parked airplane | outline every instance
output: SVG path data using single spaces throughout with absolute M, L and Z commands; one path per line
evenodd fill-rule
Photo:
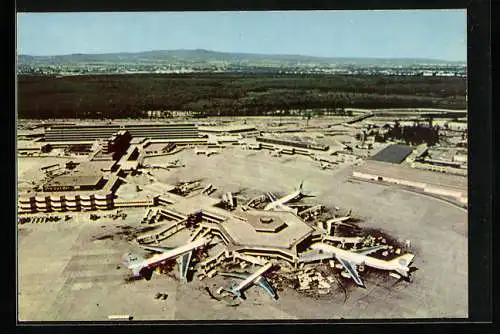
M 281 204 L 275 203 L 279 200 L 272 193 L 268 193 L 266 194 L 269 199 L 270 199 L 271 203 L 267 204 L 264 210 L 269 211 L 284 211 L 291 212 L 297 215 L 298 215 L 298 208 L 293 208 L 284 204 Z
M 264 207 L 264 210 L 269 211 L 288 211 L 293 212 L 297 215 L 297 209 L 293 209 L 285 205 L 287 203 L 294 200 L 301 198 L 305 196 L 302 191 L 303 182 L 301 182 L 298 188 L 293 192 L 283 197 L 278 199 L 273 195 L 269 193 L 267 194 L 271 202 Z
M 346 216 L 333 218 L 334 219 L 330 219 L 325 222 L 328 235 L 332 235 L 332 227 L 335 225 L 343 225 L 351 227 L 356 227 L 353 225 L 344 223 L 344 222 L 349 220 L 352 218 L 351 214 L 352 210 L 349 210 Z
M 164 166 L 156 165 L 146 165 L 142 166 L 145 168 L 158 169 L 164 169 L 169 170 L 170 168 L 174 168 L 185 167 L 185 164 L 181 164 L 183 163 L 178 159 L 168 163 Z
M 193 252 L 193 250 L 190 251 L 182 255 L 177 257 L 176 260 L 178 264 L 179 270 L 179 276 L 181 280 L 183 280 L 187 281 L 187 274 L 192 256 Z M 170 251 L 176 248 L 162 247 L 154 246 L 150 246 L 140 245 L 143 249 L 162 254 Z
M 363 271 L 365 265 L 374 268 L 383 270 L 394 271 L 403 277 L 409 278 L 410 265 L 414 258 L 414 254 L 404 254 L 392 260 L 388 261 L 377 259 L 367 255 L 371 253 L 386 247 L 385 245 L 372 247 L 358 250 L 344 250 L 340 248 L 323 243 L 315 243 L 310 247 L 321 252 L 331 254 L 331 256 L 337 259 L 346 271 L 349 277 L 353 279 L 358 285 L 364 287 L 364 285 L 357 271 Z
M 277 296 L 276 293 L 267 280 L 263 275 L 266 272 L 274 265 L 272 263 L 268 263 L 263 266 L 253 273 L 219 273 L 223 276 L 227 276 L 243 280 L 239 285 L 234 282 L 227 287 L 222 287 L 217 290 L 217 293 L 220 294 L 224 291 L 228 292 L 235 297 L 239 298 L 244 299 L 243 291 L 249 286 L 253 284 L 262 287 L 266 293 L 270 295 L 272 298 L 276 299 Z
M 178 159 L 177 159 L 173 161 L 168 163 L 166 166 L 166 168 L 174 168 L 183 167 L 186 165 L 184 164 Z
M 332 163 L 328 162 L 326 162 L 320 161 L 320 165 L 321 169 L 333 169 L 333 167 Z
M 142 246 L 146 249 L 162 253 L 154 255 L 150 258 L 146 259 L 141 258 L 140 256 L 129 253 L 124 256 L 124 264 L 131 270 L 134 277 L 143 277 L 147 280 L 151 279 L 153 270 L 159 266 L 164 264 L 173 259 L 181 257 L 179 261 L 180 277 L 185 279 L 193 250 L 208 245 L 210 239 L 206 238 L 202 238 L 173 249 L 157 248 L 159 247 Z
M 215 150 L 206 150 L 198 149 L 196 146 L 195 150 L 195 154 L 205 154 L 207 157 L 213 154 L 218 154 L 219 152 L 220 151 L 213 149 Z

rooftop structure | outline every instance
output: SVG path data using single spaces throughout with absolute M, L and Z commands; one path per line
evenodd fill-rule
M 295 246 L 311 234 L 315 230 L 291 212 L 279 211 L 269 211 L 253 210 L 245 213 L 241 212 L 231 214 L 236 217 L 231 217 L 222 224 L 237 246 L 247 246 L 259 248 L 278 248 L 289 251 L 293 257 L 297 256 Z M 275 223 L 265 229 L 266 224 L 261 219 L 265 220 L 271 218 L 270 224 Z
M 404 161 L 408 155 L 412 152 L 412 149 L 406 145 L 394 144 L 389 146 L 378 152 L 378 153 L 371 157 L 371 160 L 393 163 L 394 164 L 398 164 Z

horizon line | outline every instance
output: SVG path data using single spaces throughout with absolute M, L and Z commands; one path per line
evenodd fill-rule
M 412 58 L 411 56 L 403 57 L 379 57 L 375 56 L 371 57 L 369 56 L 365 57 L 355 56 L 320 56 L 300 54 L 282 54 L 266 53 L 252 52 L 230 51 L 221 51 L 199 48 L 185 49 L 187 48 L 180 48 L 176 49 L 154 49 L 138 51 L 117 51 L 95 52 L 80 52 L 60 54 L 51 54 L 41 55 L 17 53 L 17 56 L 44 57 L 54 57 L 80 55 L 95 55 L 118 54 L 136 54 L 150 52 L 175 51 L 206 51 L 215 53 L 236 54 L 267 56 L 289 56 L 304 57 L 324 59 L 365 59 L 388 60 L 424 60 L 448 62 L 452 62 L 467 63 L 467 59 L 463 60 L 451 60 L 439 58 L 416 57 Z

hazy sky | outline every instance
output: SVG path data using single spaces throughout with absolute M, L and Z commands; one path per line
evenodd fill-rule
M 395 11 L 313 11 L 251 12 L 154 12 L 104 13 L 17 13 L 17 46 L 19 54 L 48 55 L 80 53 L 133 52 L 139 51 L 180 49 L 205 49 L 217 51 L 275 54 L 294 54 L 333 57 L 425 58 L 466 61 L 466 45 L 467 27 L 465 10 L 420 10 L 408 11 L 399 10 Z

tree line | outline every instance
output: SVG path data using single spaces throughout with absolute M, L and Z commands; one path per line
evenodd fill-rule
M 266 115 L 278 109 L 289 115 L 292 110 L 319 109 L 333 110 L 340 113 L 345 108 L 435 108 L 464 109 L 466 105 L 466 83 L 464 78 L 444 77 L 401 77 L 359 76 L 305 75 L 234 74 L 185 74 L 181 75 L 159 74 L 133 74 L 129 75 L 104 75 L 59 77 L 49 76 L 18 76 L 18 117 L 23 118 L 138 118 L 147 117 L 146 110 L 175 110 L 190 111 L 199 116 L 253 116 Z

